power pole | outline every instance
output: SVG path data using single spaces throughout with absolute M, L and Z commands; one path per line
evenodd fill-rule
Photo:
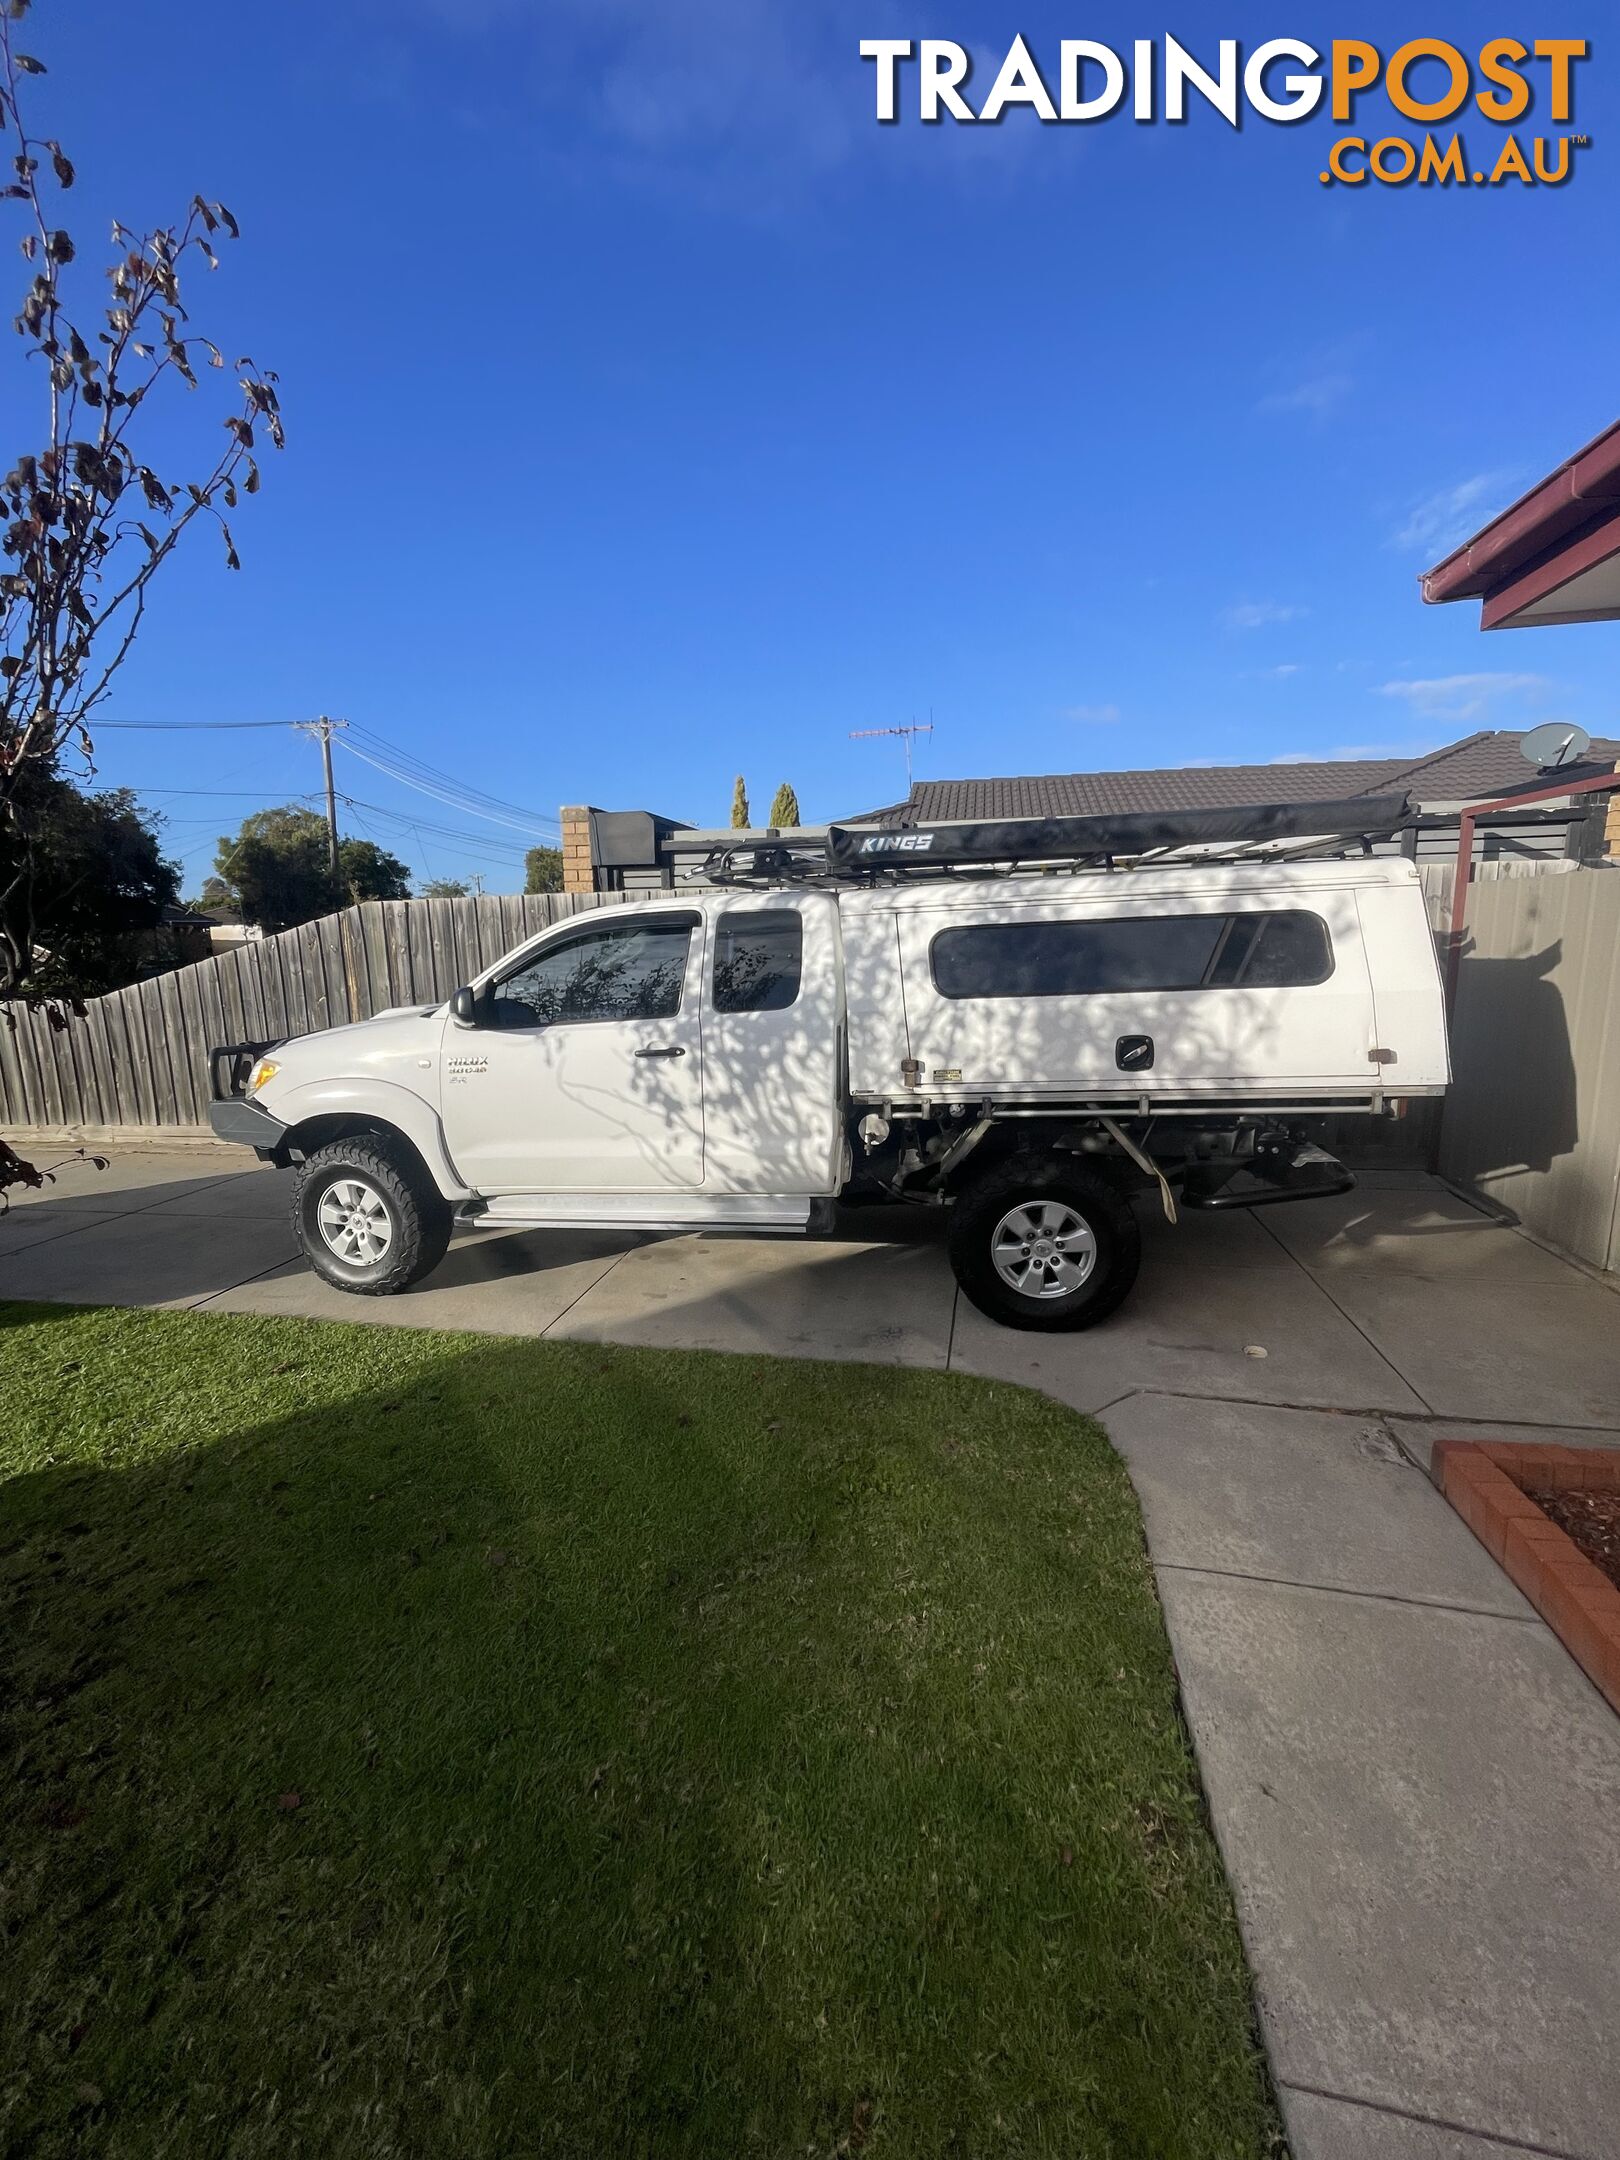
M 338 891 L 340 875 L 339 838 L 337 823 L 335 783 L 333 769 L 331 742 L 331 722 L 323 716 L 318 725 L 323 761 L 329 834 L 329 863 L 334 892 Z
M 295 723 L 301 731 L 311 734 L 319 741 L 322 753 L 329 835 L 329 865 L 334 895 L 341 899 L 341 878 L 335 783 L 332 760 L 331 739 L 333 729 L 347 727 L 346 720 L 333 720 L 324 715 L 312 723 Z

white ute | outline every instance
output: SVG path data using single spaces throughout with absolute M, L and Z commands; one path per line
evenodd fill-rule
M 1140 1261 L 1133 1193 L 1193 1208 L 1251 1205 L 1348 1189 L 1354 1179 L 1311 1136 L 1313 1119 L 1387 1115 L 1445 1089 L 1449 1076 L 1439 971 L 1415 866 L 1399 856 L 1277 860 L 1278 812 L 1241 811 L 1212 822 L 1265 819 L 1263 855 L 1252 834 L 1215 861 L 1182 851 L 1135 869 L 1089 868 L 1132 840 L 1117 821 L 1078 819 L 1040 828 L 1043 871 L 1016 868 L 1037 850 L 1006 826 L 881 835 L 835 826 L 819 866 L 782 847 L 712 867 L 741 882 L 578 914 L 545 930 L 447 1000 L 272 1045 L 216 1052 L 236 1080 L 212 1107 L 215 1130 L 299 1170 L 295 1222 L 309 1263 L 333 1285 L 366 1295 L 401 1291 L 435 1267 L 460 1224 L 808 1234 L 831 1227 L 835 1206 L 894 1201 L 950 1207 L 950 1257 L 964 1291 L 981 1310 L 1012 1327 L 1074 1330 L 1101 1320 L 1127 1295 Z M 1309 832 L 1324 833 L 1369 814 L 1366 804 L 1313 807 Z M 1208 829 L 1209 813 L 1155 821 L 1154 834 Z

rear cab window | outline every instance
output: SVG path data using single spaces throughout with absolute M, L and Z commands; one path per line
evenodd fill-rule
M 776 1012 L 792 1008 L 800 994 L 803 954 L 803 919 L 797 910 L 739 910 L 721 915 L 716 922 L 711 1004 L 716 1012 L 733 1014 Z

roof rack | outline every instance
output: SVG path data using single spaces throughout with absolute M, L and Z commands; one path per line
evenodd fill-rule
M 1411 801 L 1405 793 L 1330 801 L 1064 818 L 939 823 L 893 828 L 833 824 L 820 845 L 769 837 L 715 850 L 699 874 L 707 883 L 738 884 L 893 881 L 927 875 L 1006 875 L 1016 870 L 1057 872 L 1140 867 L 1193 858 L 1208 861 L 1296 860 L 1357 845 L 1364 851 L 1414 822 Z

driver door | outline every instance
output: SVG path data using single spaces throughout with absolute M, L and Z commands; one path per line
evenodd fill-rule
M 572 1192 L 633 1193 L 699 1187 L 703 1182 L 702 1048 L 698 1014 L 703 918 L 694 910 L 633 915 L 614 911 L 571 926 L 523 956 L 481 992 L 476 1026 L 447 1021 L 443 1044 L 442 1115 L 450 1154 L 465 1182 L 485 1196 Z

